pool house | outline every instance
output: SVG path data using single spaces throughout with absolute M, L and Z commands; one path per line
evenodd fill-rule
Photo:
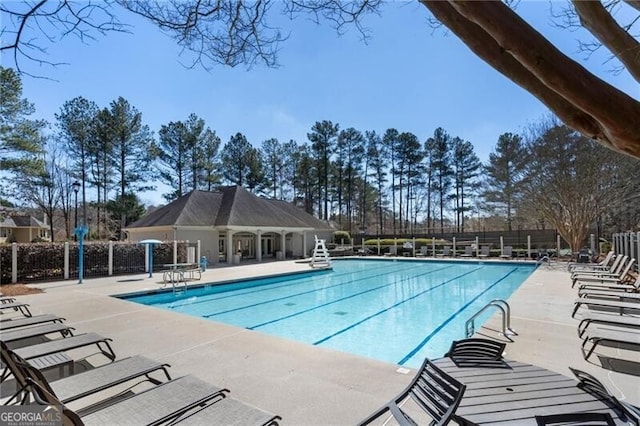
M 148 214 L 127 228 L 128 239 L 134 242 L 149 239 L 157 239 L 163 241 L 178 240 L 194 242 L 200 241 L 200 253 L 207 258 L 208 263 L 214 265 L 220 262 L 237 263 L 249 259 L 260 262 L 268 258 L 279 260 L 307 257 L 313 248 L 314 235 L 324 239 L 329 239 L 334 231 L 329 224 L 317 219 L 303 210 L 288 202 L 259 197 L 239 186 L 227 186 L 215 192 L 195 190 Z

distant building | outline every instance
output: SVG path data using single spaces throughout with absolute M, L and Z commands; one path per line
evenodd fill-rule
M 254 259 L 258 261 L 269 257 L 278 259 L 307 257 L 314 246 L 314 235 L 326 239 L 330 239 L 333 231 L 329 224 L 317 219 L 289 202 L 260 198 L 239 186 L 229 186 L 216 192 L 200 191 L 193 191 L 148 214 L 125 229 L 130 241 L 140 241 L 146 239 L 157 239 L 163 241 L 180 240 L 194 242 L 199 239 L 201 243 L 201 255 L 206 256 L 210 263 L 226 262 L 230 264 L 241 259 Z
M 12 215 L 6 217 L 0 221 L 0 243 L 12 242 L 23 243 L 28 243 L 38 238 L 43 240 L 50 241 L 51 239 L 49 226 L 34 217 L 26 215 Z

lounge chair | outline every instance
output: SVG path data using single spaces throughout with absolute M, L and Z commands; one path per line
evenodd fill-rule
M 10 302 L 6 303 L 0 303 L 0 310 L 12 309 L 15 311 L 19 311 L 23 316 L 27 317 L 31 317 L 32 315 L 29 309 L 29 305 L 24 303 L 18 302 Z M 3 316 L 6 313 L 2 312 Z
M 0 331 L 4 332 L 12 329 L 41 324 L 51 322 L 62 322 L 66 319 L 55 315 L 49 314 L 43 314 L 29 317 L 21 318 L 11 319 L 0 321 Z
M 399 395 L 358 424 L 363 425 L 368 425 L 388 412 L 399 424 L 417 424 L 407 413 L 410 405 L 415 405 L 420 414 L 428 414 L 433 420 L 430 424 L 445 425 L 454 417 L 455 412 L 461 402 L 466 386 L 440 369 L 427 358 L 412 381 Z M 413 400 L 413 404 L 408 404 L 408 400 Z
M 628 256 L 624 256 L 620 255 L 621 256 L 617 256 L 613 259 L 613 263 L 609 267 L 592 269 L 588 270 L 577 270 L 571 273 L 571 277 L 579 275 L 594 275 L 606 273 L 614 273 L 620 269 L 618 268 L 622 268 L 621 263 L 626 261 L 628 258 Z
M 571 275 L 572 283 L 572 288 L 578 282 L 590 281 L 613 280 L 617 280 L 624 279 L 627 274 L 635 262 L 635 258 L 628 262 L 628 256 L 623 256 L 622 259 L 611 272 L 604 272 L 600 271 L 591 273 L 575 273 Z
M 223 399 L 228 390 L 219 388 L 196 378 L 192 376 L 184 376 L 166 382 L 136 394 L 128 398 L 86 414 L 72 411 L 61 402 L 46 386 L 47 382 L 30 377 L 26 379 L 31 393 L 38 404 L 58 406 L 62 409 L 63 424 L 77 426 L 130 424 L 135 425 L 154 425 L 165 424 L 178 418 L 188 412 Z M 210 424 L 216 424 L 212 418 Z
M 473 257 L 473 247 L 469 246 L 465 246 L 465 249 L 464 254 L 461 255 L 461 257 Z
M 481 250 L 479 255 L 477 256 L 480 258 L 488 258 L 490 255 L 490 247 L 488 246 L 481 246 Z
M 590 324 L 600 324 L 611 325 L 621 327 L 625 327 L 634 328 L 640 331 L 640 317 L 629 316 L 625 315 L 603 314 L 588 312 L 581 315 L 579 324 L 578 325 L 578 336 L 582 338 Z
M 504 246 L 503 248 L 503 252 L 500 256 L 500 258 L 503 258 L 510 259 L 513 257 L 512 246 Z
M 13 343 L 18 343 L 22 340 L 38 337 L 42 337 L 48 334 L 60 333 L 62 337 L 72 336 L 74 328 L 62 323 L 51 323 L 49 324 L 43 324 L 31 327 L 22 328 L 15 330 L 5 331 L 4 330 L 0 336 L 0 340 L 6 344 Z
M 617 310 L 621 313 L 632 311 L 640 311 L 640 301 L 634 302 L 620 301 L 616 300 L 592 298 L 588 297 L 580 297 L 574 301 L 574 309 L 572 313 L 572 318 L 574 318 L 580 307 L 584 305 L 601 309 Z
M 598 292 L 618 293 L 622 293 L 621 298 L 625 293 L 640 292 L 640 275 L 638 275 L 635 282 L 631 284 L 625 284 L 619 280 L 607 280 L 596 282 L 585 282 L 580 284 L 578 294 L 580 295 Z
M 171 379 L 167 369 L 169 364 L 159 362 L 140 356 L 126 358 L 77 374 L 60 379 L 53 382 L 47 382 L 37 368 L 33 366 L 9 349 L 4 344 L 0 343 L 0 355 L 3 363 L 8 366 L 16 381 L 18 390 L 9 401 L 10 402 L 15 398 L 25 402 L 28 395 L 28 387 L 27 378 L 37 378 L 43 383 L 47 383 L 46 389 L 63 403 L 69 403 L 100 392 L 118 385 L 142 378 L 137 384 L 147 381 L 159 385 L 162 381 L 151 376 L 155 372 L 163 372 L 167 380 Z M 130 390 L 132 386 L 126 389 Z
M 451 247 L 449 246 L 444 246 L 442 252 L 436 255 L 438 257 L 447 257 L 451 256 Z
M 614 258 L 615 254 L 613 250 L 608 252 L 604 259 L 600 262 L 596 263 L 588 263 L 568 262 L 568 270 L 571 272 L 577 272 L 581 271 L 585 272 L 589 271 L 604 270 L 609 268 L 611 262 Z
M 11 303 L 16 301 L 16 299 L 14 297 L 2 296 L 0 298 L 0 303 Z
M 66 351 L 89 346 L 96 345 L 101 353 L 107 357 L 112 362 L 116 357 L 109 343 L 112 340 L 95 333 L 87 333 L 56 340 L 24 347 L 15 350 L 16 354 L 27 360 L 59 352 Z
M 222 389 L 191 376 L 185 376 L 159 384 L 155 387 L 136 394 L 124 400 L 120 400 L 86 414 L 74 412 L 65 407 L 48 386 L 46 379 L 39 374 L 34 377 L 28 377 L 27 381 L 36 401 L 41 404 L 62 406 L 64 418 L 74 425 L 135 424 L 146 424 L 150 425 L 169 424 L 195 425 L 210 424 L 239 425 L 277 425 L 281 417 L 241 402 L 228 396 L 228 389 Z
M 637 330 L 605 328 L 594 326 L 589 328 L 589 332 L 588 335 L 584 337 L 581 347 L 584 359 L 587 360 L 592 354 L 597 346 L 602 343 L 611 344 L 618 344 L 631 345 L 640 347 L 640 335 Z M 591 344 L 591 348 L 587 349 L 589 341 Z
M 589 373 L 569 367 L 570 371 L 575 375 L 579 382 L 578 387 L 591 394 L 603 399 L 605 401 L 621 415 L 624 421 L 631 422 L 636 425 L 640 425 L 640 409 L 624 401 L 618 399 L 610 393 L 604 385 L 596 378 Z

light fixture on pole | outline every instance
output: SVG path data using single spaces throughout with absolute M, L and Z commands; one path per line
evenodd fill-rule
M 78 226 L 78 219 L 77 215 L 78 203 L 78 193 L 82 184 L 78 181 L 74 181 L 72 184 L 72 188 L 75 194 L 75 199 L 74 220 L 74 236 L 75 234 L 75 230 Z M 77 236 L 76 238 L 75 236 L 76 240 L 77 242 Z

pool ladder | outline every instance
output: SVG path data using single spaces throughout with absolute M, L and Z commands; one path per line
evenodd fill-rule
M 502 335 L 511 341 L 513 341 L 509 336 L 518 335 L 518 333 L 510 327 L 510 306 L 506 301 L 499 299 L 494 299 L 486 305 L 470 318 L 465 324 L 465 330 L 467 338 L 471 337 L 475 332 L 474 322 L 476 318 L 490 308 L 495 307 L 499 309 L 502 315 Z

